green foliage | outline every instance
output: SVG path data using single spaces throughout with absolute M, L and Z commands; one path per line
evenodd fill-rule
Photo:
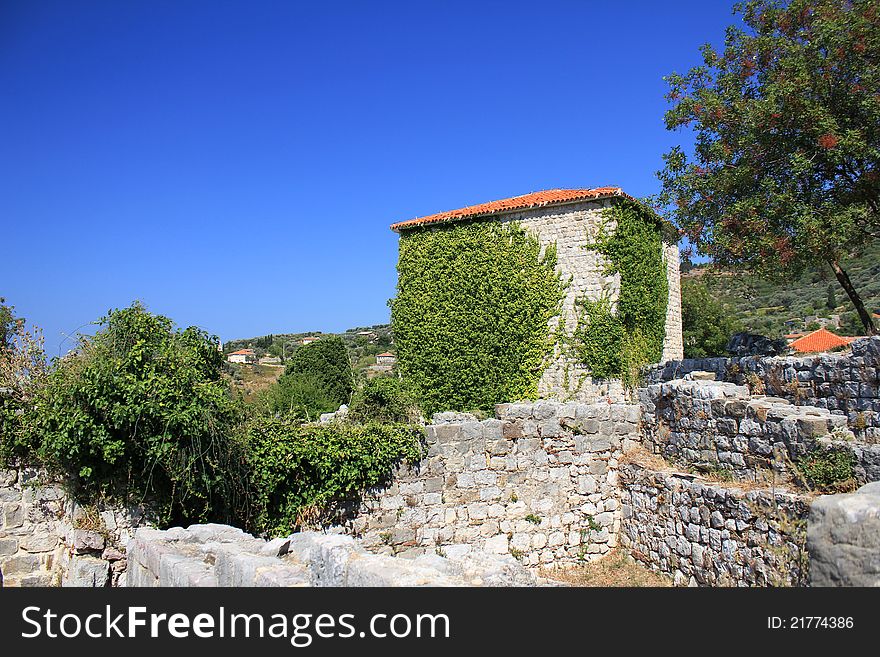
M 126 309 L 113 311 L 101 320 L 102 329 L 92 338 L 81 338 L 77 352 L 58 361 L 35 396 L 26 420 L 31 452 L 52 470 L 66 475 L 74 493 L 85 499 L 102 497 L 130 501 L 150 500 L 155 503 L 161 520 L 192 521 L 227 517 L 241 457 L 229 436 L 238 419 L 238 410 L 229 397 L 227 385 L 221 377 L 222 355 L 218 352 L 215 340 L 196 327 L 175 331 L 169 318 L 151 314 L 137 303 Z
M 662 356 L 668 295 L 668 282 L 662 248 L 662 226 L 659 218 L 643 205 L 623 200 L 606 211 L 606 219 L 617 226 L 614 230 L 602 231 L 591 248 L 603 255 L 609 264 L 606 274 L 620 273 L 620 293 L 614 310 L 607 298 L 594 302 L 582 301 L 583 312 L 573 340 L 574 350 L 596 378 L 620 378 L 630 387 L 637 384 L 640 370 L 646 364 L 659 361 Z
M 797 467 L 809 486 L 822 492 L 838 492 L 842 490 L 851 488 L 854 478 L 855 457 L 849 449 L 818 446 L 806 455 L 797 461 Z
M 356 500 L 362 491 L 387 482 L 394 466 L 403 461 L 416 463 L 422 456 L 421 430 L 409 426 L 381 424 L 356 425 L 350 424 L 302 425 L 275 419 L 262 418 L 248 423 L 243 441 L 247 450 L 250 495 L 246 526 L 254 532 L 271 535 L 287 535 L 304 524 L 319 523 L 329 518 L 341 507 Z
M 880 233 L 880 66 L 879 0 L 793 0 L 784 3 L 773 0 L 752 0 L 736 5 L 747 28 L 729 27 L 723 52 L 703 46 L 703 64 L 682 75 L 669 75 L 671 109 L 666 114 L 667 129 L 688 127 L 695 131 L 694 153 L 690 159 L 679 146 L 665 155 L 665 169 L 658 174 L 664 186 L 660 199 L 692 244 L 720 265 L 738 265 L 760 273 L 796 272 L 818 260 L 836 270 L 840 261 Z M 858 292 L 848 288 L 847 293 L 862 316 L 866 330 L 873 331 L 870 316 L 862 310 Z M 836 272 L 845 290 L 846 273 Z
M 413 423 L 417 421 L 420 414 L 416 398 L 405 382 L 397 377 L 378 377 L 366 381 L 361 389 L 355 393 L 348 414 L 348 420 L 356 422 Z
M 727 355 L 726 346 L 731 335 L 742 330 L 742 326 L 735 317 L 735 310 L 712 295 L 702 281 L 692 278 L 684 278 L 682 282 L 681 298 L 684 351 L 685 358 L 699 358 Z
M 283 377 L 303 375 L 313 378 L 325 392 L 334 407 L 329 410 L 335 410 L 338 406 L 349 402 L 354 385 L 351 366 L 344 342 L 338 336 L 328 336 L 298 349 L 289 360 Z
M 397 297 L 390 303 L 399 370 L 416 392 L 426 413 L 474 408 L 488 410 L 496 403 L 534 397 L 537 393 L 537 384 L 553 347 L 549 322 L 558 312 L 563 288 L 555 269 L 555 248 L 542 249 L 537 239 L 516 225 L 500 225 L 495 222 L 469 222 L 404 232 L 400 238 Z
M 6 305 L 4 297 L 0 297 L 0 349 L 7 349 L 11 347 L 12 338 L 15 332 L 16 324 L 20 321 L 16 319 L 14 313 L 14 307 Z
M 324 387 L 323 381 L 313 374 L 283 374 L 276 383 L 272 385 L 259 396 L 259 400 L 264 411 L 274 416 L 291 419 L 299 419 L 307 421 L 317 420 L 320 414 L 334 411 L 340 406 L 330 395 Z

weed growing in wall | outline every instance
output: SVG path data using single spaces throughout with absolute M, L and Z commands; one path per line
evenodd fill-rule
M 620 292 L 615 306 L 607 299 L 581 301 L 582 312 L 573 342 L 576 354 L 590 370 L 594 378 L 619 378 L 629 387 L 637 386 L 642 366 L 661 360 L 665 333 L 665 323 L 668 298 L 668 282 L 662 248 L 663 241 L 661 219 L 645 207 L 632 201 L 620 201 L 604 212 L 607 221 L 616 224 L 615 230 L 601 231 L 594 244 L 588 247 L 603 255 L 608 262 L 607 275 L 618 273 L 620 277 Z
M 491 409 L 495 403 L 536 397 L 538 381 L 553 351 L 550 321 L 558 314 L 564 289 L 556 270 L 556 248 L 542 249 L 538 239 L 517 225 L 478 221 L 410 231 L 401 234 L 397 294 L 390 304 L 399 371 L 415 390 L 427 415 L 443 410 Z

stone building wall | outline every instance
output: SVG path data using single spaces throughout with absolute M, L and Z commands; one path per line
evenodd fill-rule
M 696 370 L 714 373 L 718 381 L 726 381 L 748 386 L 752 392 L 786 399 L 794 404 L 821 408 L 846 417 L 848 427 L 861 441 L 880 444 L 880 337 L 858 339 L 851 344 L 851 349 L 838 353 L 768 358 L 754 357 L 691 359 L 673 361 L 647 369 L 645 376 L 646 385 L 682 378 Z
M 615 303 L 620 293 L 620 274 L 605 274 L 607 262 L 601 254 L 586 247 L 595 241 L 603 224 L 609 231 L 615 228 L 614 222 L 604 218 L 604 211 L 613 204 L 610 200 L 580 202 L 509 212 L 492 218 L 502 223 L 516 222 L 537 236 L 542 246 L 555 245 L 557 250 L 557 267 L 565 281 L 570 281 L 565 293 L 559 317 L 552 320 L 554 330 L 559 326 L 569 338 L 578 325 L 578 299 L 597 301 L 605 296 Z M 553 361 L 545 371 L 539 383 L 540 397 L 589 402 L 599 399 L 610 399 L 615 402 L 624 401 L 624 390 L 619 381 L 593 381 L 584 367 L 565 356 L 561 345 L 557 345 Z M 682 338 L 678 247 L 667 244 L 664 248 L 669 286 L 669 300 L 667 314 L 667 333 L 664 348 L 664 359 L 683 357 Z
M 793 586 L 806 584 L 809 569 L 805 543 L 809 501 L 807 497 L 778 489 L 745 490 L 734 483 L 714 483 L 688 473 L 655 470 L 629 463 L 621 466 L 622 500 L 622 521 L 620 543 L 637 560 L 652 569 L 672 576 L 675 585 L 730 586 Z
M 507 404 L 497 407 L 497 418 L 479 422 L 460 414 L 441 414 L 427 429 L 428 454 L 418 467 L 400 469 L 391 486 L 368 497 L 359 513 L 346 528 L 372 550 L 399 555 L 443 554 L 448 546 L 466 544 L 491 553 L 515 555 L 525 565 L 577 563 L 604 554 L 614 546 L 619 527 L 617 476 L 618 458 L 626 446 L 638 439 L 638 409 L 637 405 L 562 403 Z
M 142 509 L 95 508 L 84 509 L 68 498 L 58 484 L 46 483 L 43 473 L 28 469 L 15 470 L 0 470 L 0 586 L 104 586 L 119 585 L 124 579 L 126 564 L 125 547 L 136 529 L 147 521 Z

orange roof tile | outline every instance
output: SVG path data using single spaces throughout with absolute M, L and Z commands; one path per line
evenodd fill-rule
M 378 354 L 377 357 L 393 357 L 396 355 L 394 354 L 389 352 L 385 352 L 385 353 Z
M 254 355 L 254 350 L 250 349 L 243 349 L 233 352 L 232 352 L 228 355 Z
M 620 187 L 607 186 L 590 189 L 557 189 L 535 192 L 511 198 L 470 206 L 456 210 L 448 211 L 396 223 L 391 225 L 391 229 L 396 232 L 422 225 L 449 222 L 509 211 L 546 206 L 582 200 L 595 200 L 614 197 L 633 198 L 622 191 Z
M 792 342 L 789 346 L 796 351 L 802 353 L 827 351 L 850 344 L 855 338 L 836 335 L 824 328 L 820 328 Z

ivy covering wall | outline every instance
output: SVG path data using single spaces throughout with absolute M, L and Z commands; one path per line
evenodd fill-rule
M 606 225 L 615 222 L 616 230 L 602 230 L 595 242 L 588 247 L 603 255 L 608 263 L 605 275 L 620 273 L 620 294 L 615 305 L 607 297 L 596 301 L 582 300 L 580 321 L 573 340 L 575 354 L 590 370 L 594 378 L 620 379 L 630 387 L 637 385 L 641 368 L 648 363 L 659 362 L 662 357 L 668 296 L 667 272 L 663 254 L 663 225 L 661 219 L 648 208 L 636 202 L 622 200 L 605 210 Z
M 446 410 L 489 410 L 495 403 L 536 397 L 539 378 L 554 348 L 549 322 L 558 312 L 564 288 L 555 269 L 556 257 L 555 247 L 543 252 L 537 239 L 517 225 L 492 222 L 470 222 L 404 232 L 400 239 L 397 297 L 390 304 L 399 371 L 417 393 L 426 414 Z

